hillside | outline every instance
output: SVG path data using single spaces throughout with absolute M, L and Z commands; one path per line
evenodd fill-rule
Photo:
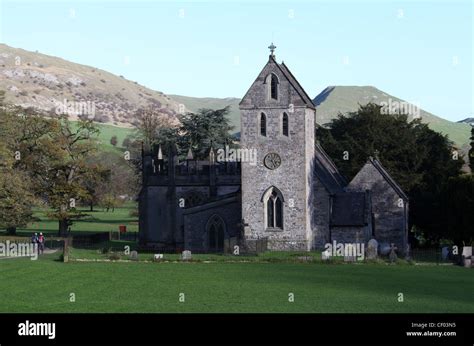
M 221 109 L 227 106 L 230 106 L 229 118 L 232 124 L 235 128 L 234 129 L 235 132 L 240 131 L 240 112 L 238 106 L 240 99 L 231 97 L 227 98 L 213 98 L 209 97 L 203 98 L 175 95 L 168 95 L 176 101 L 183 104 L 188 111 L 195 112 L 202 108 L 213 109 Z
M 185 106 L 185 111 L 196 111 L 202 108 L 218 109 L 230 106 L 230 120 L 235 132 L 240 132 L 240 113 L 238 108 L 239 98 L 203 98 L 175 95 L 167 95 L 162 92 L 151 90 L 137 83 L 96 68 L 78 64 L 55 57 L 10 47 L 0 43 L 0 90 L 6 90 L 6 101 L 25 107 L 34 107 L 49 112 L 55 112 L 66 100 L 68 106 L 72 103 L 89 105 L 93 104 L 94 120 L 103 124 L 130 128 L 138 122 L 134 114 L 138 108 L 151 105 L 160 109 L 162 113 L 177 123 L 181 103 Z M 358 106 L 370 102 L 380 103 L 389 101 L 405 102 L 372 86 L 332 86 L 325 89 L 313 99 L 317 109 L 317 123 L 321 125 L 327 124 L 340 113 L 345 113 L 357 110 Z M 456 123 L 448 121 L 421 109 L 420 114 L 423 122 L 428 123 L 433 130 L 446 134 L 460 147 L 466 148 L 469 142 L 471 118 Z M 80 115 L 75 108 L 69 113 L 71 120 L 76 120 Z M 90 107 L 86 107 L 84 114 L 89 116 Z M 111 127 L 110 132 L 121 132 Z
M 6 90 L 6 101 L 25 107 L 34 107 L 49 112 L 57 111 L 58 107 L 67 108 L 71 120 L 75 120 L 81 115 L 86 115 L 92 117 L 98 122 L 126 127 L 131 127 L 136 121 L 134 116 L 137 109 L 148 105 L 160 108 L 163 113 L 175 120 L 179 109 L 178 104 L 168 96 L 161 92 L 149 89 L 137 83 L 93 67 L 78 64 L 55 57 L 10 47 L 4 44 L 0 44 L 0 90 Z
M 332 86 L 325 89 L 313 99 L 317 109 L 317 123 L 321 125 L 327 124 L 340 113 L 346 113 L 356 111 L 360 104 L 363 105 L 372 102 L 379 104 L 388 100 L 400 102 L 406 102 L 401 99 L 388 94 L 372 86 Z M 470 126 L 467 124 L 469 119 L 457 123 L 446 120 L 420 109 L 419 114 L 423 122 L 428 123 L 429 127 L 434 130 L 448 135 L 451 140 L 464 150 L 468 144 L 470 135 Z M 236 132 L 240 132 L 240 114 L 238 108 L 239 98 L 200 98 L 176 95 L 169 95 L 174 99 L 179 102 L 184 104 L 186 108 L 191 111 L 195 111 L 201 108 L 207 108 L 216 109 L 231 105 L 231 110 L 229 116 Z
M 406 102 L 394 96 L 388 94 L 372 86 L 332 86 L 325 89 L 315 97 L 313 101 L 317 109 L 317 123 L 321 125 L 327 124 L 340 113 L 345 113 L 354 111 L 358 109 L 359 104 L 363 105 L 371 102 L 379 104 L 382 102 L 388 102 L 389 98 L 392 102 Z M 470 126 L 463 123 L 457 123 L 446 120 L 420 109 L 418 114 L 422 117 L 422 122 L 427 123 L 432 130 L 445 134 L 448 134 L 449 138 L 460 147 L 464 146 L 469 142 L 470 132 Z
M 463 123 L 467 124 L 471 126 L 474 126 L 474 119 L 473 117 L 470 117 L 466 118 L 457 122 L 458 123 Z

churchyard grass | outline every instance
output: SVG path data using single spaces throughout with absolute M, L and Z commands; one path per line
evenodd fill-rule
M 127 202 L 122 206 L 117 208 L 113 211 L 106 212 L 105 210 L 99 207 L 95 207 L 95 211 L 91 212 L 87 207 L 79 208 L 82 212 L 90 215 L 80 220 L 75 221 L 71 227 L 72 234 L 95 233 L 102 232 L 117 231 L 119 225 L 126 225 L 128 232 L 138 232 L 138 222 L 136 216 L 130 216 L 130 212 L 136 208 L 136 202 Z M 31 236 L 33 232 L 42 232 L 46 235 L 57 236 L 58 230 L 58 221 L 50 219 L 47 215 L 47 209 L 42 209 L 36 208 L 33 216 L 39 220 L 29 223 L 26 227 L 17 229 L 17 235 Z M 0 235 L 4 232 L 0 230 Z
M 42 256 L 37 262 L 26 259 L 0 259 L 0 293 L 0 312 L 263 312 L 335 312 L 340 313 L 351 312 L 474 312 L 474 276 L 472 270 L 456 266 L 436 265 L 389 265 L 385 263 L 361 264 L 323 264 L 319 262 L 301 263 L 290 262 L 270 263 L 256 261 L 250 263 L 202 262 L 190 262 L 186 263 L 173 261 L 163 263 L 143 262 L 75 262 L 63 263 L 59 261 L 59 253 Z M 179 293 L 185 293 L 185 302 L 179 302 Z M 288 302 L 289 292 L 294 294 L 294 302 Z M 70 302 L 71 293 L 75 294 L 75 302 Z M 403 293 L 403 302 L 399 302 L 399 293 Z M 193 260 L 200 255 L 193 255 Z

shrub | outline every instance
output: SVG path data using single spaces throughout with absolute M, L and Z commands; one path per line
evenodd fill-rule
M 110 140 L 110 144 L 115 147 L 117 145 L 118 141 L 117 136 L 115 135 L 113 135 Z
M 109 259 L 112 260 L 120 260 L 121 258 L 120 254 L 116 253 L 113 253 L 109 255 Z

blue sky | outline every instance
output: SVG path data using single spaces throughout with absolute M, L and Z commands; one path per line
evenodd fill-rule
M 388 93 L 406 100 L 419 103 L 422 108 L 452 121 L 474 115 L 473 83 L 473 1 L 209 1 L 190 2 L 168 1 L 24 1 L 0 0 L 0 42 L 16 47 L 61 57 L 71 61 L 101 68 L 165 93 L 193 96 L 242 97 L 268 59 L 268 46 L 273 39 L 277 47 L 276 56 L 278 61 L 284 60 L 310 96 L 314 97 L 328 85 L 372 85 Z

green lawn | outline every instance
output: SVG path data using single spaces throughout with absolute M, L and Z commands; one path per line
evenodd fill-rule
M 74 262 L 64 263 L 57 261 L 58 254 L 47 255 L 36 261 L 25 259 L 0 259 L 0 312 L 342 312 L 474 312 L 474 276 L 471 269 L 452 266 L 434 266 L 366 264 L 276 263 L 227 263 L 219 262 L 207 263 L 85 262 Z M 288 302 L 288 293 L 293 293 L 296 299 L 293 303 Z M 178 299 L 180 293 L 185 293 L 185 303 L 180 303 Z M 69 302 L 70 293 L 75 293 L 76 302 Z M 403 293 L 405 302 L 398 302 L 398 293 Z
M 128 128 L 120 127 L 108 124 L 103 124 L 95 122 L 94 124 L 100 131 L 97 138 L 99 142 L 99 149 L 103 151 L 109 151 L 116 152 L 121 155 L 125 149 L 121 148 L 124 139 L 129 136 L 133 136 L 135 133 L 135 128 Z M 117 136 L 118 142 L 116 148 L 110 144 L 110 140 L 114 135 Z M 78 122 L 74 121 L 71 122 L 75 128 Z
M 123 207 L 117 208 L 112 213 L 111 209 L 108 213 L 97 206 L 94 212 L 89 212 L 88 208 L 80 208 L 82 212 L 89 214 L 89 216 L 79 221 L 75 221 L 71 228 L 73 234 L 78 234 L 86 232 L 100 232 L 117 231 L 119 225 L 127 225 L 127 231 L 134 232 L 138 232 L 138 221 L 136 217 L 130 216 L 130 212 L 135 209 L 136 204 L 133 202 L 127 202 Z M 30 235 L 35 232 L 42 232 L 47 235 L 56 236 L 58 231 L 58 221 L 49 219 L 46 215 L 46 209 L 36 209 L 34 215 L 39 220 L 26 225 L 28 226 L 17 230 L 18 235 Z M 0 235 L 4 232 L 0 231 Z

